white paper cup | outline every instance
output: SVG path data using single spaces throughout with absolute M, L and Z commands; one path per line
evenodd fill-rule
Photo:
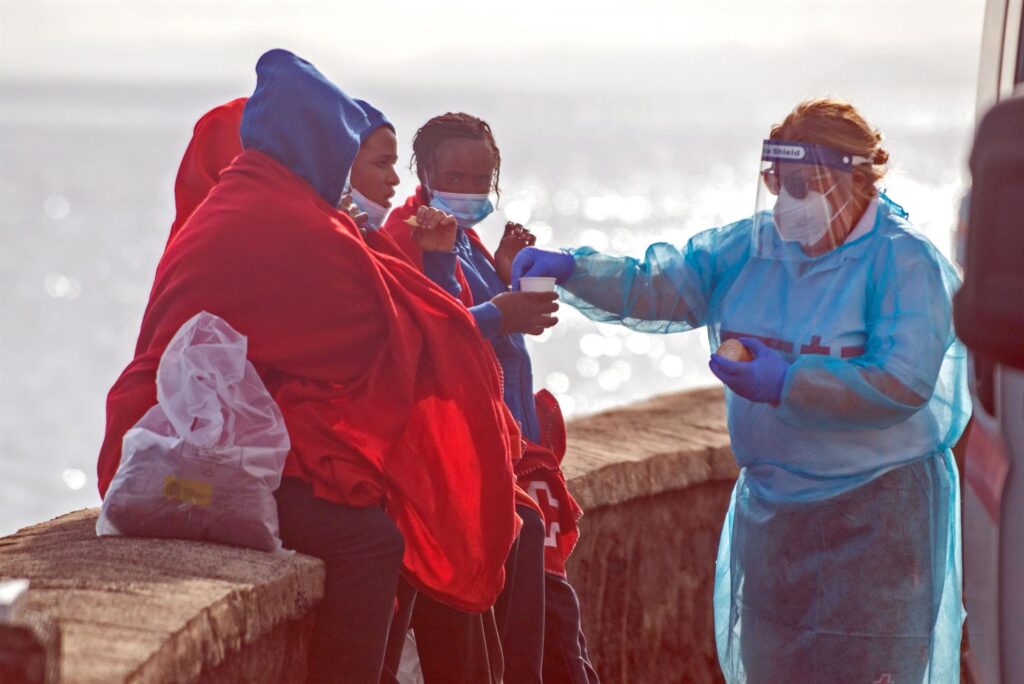
M 556 278 L 552 277 L 538 277 L 522 277 L 519 281 L 520 290 L 523 292 L 555 292 Z

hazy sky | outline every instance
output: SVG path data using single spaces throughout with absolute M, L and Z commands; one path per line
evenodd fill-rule
M 233 80 L 241 73 L 251 73 L 256 57 L 268 47 L 288 47 L 316 63 L 360 81 L 384 75 L 395 82 L 410 80 L 426 64 L 460 79 L 550 85 L 593 85 L 609 67 L 608 77 L 651 86 L 672 76 L 652 67 L 616 73 L 615 64 L 631 64 L 638 55 L 685 54 L 703 49 L 807 54 L 807 48 L 870 53 L 908 53 L 919 47 L 940 44 L 975 54 L 980 31 L 983 0 L 838 0 L 608 1 L 517 0 L 513 2 L 385 2 L 230 0 L 98 2 L 94 1 L 0 0 L 0 76 L 13 80 L 46 78 Z M 590 68 L 561 71 L 557 65 L 574 56 L 585 59 Z

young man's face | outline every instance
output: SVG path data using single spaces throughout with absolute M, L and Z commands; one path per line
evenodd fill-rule
M 387 126 L 380 126 L 363 142 L 355 159 L 351 173 L 351 185 L 367 198 L 381 206 L 388 207 L 400 180 L 395 168 L 398 159 L 397 152 L 397 139 L 395 133 Z
M 460 139 L 456 138 L 445 142 L 438 146 L 432 165 L 426 169 L 430 186 L 433 191 L 471 194 L 488 194 L 492 188 L 496 162 L 494 151 L 487 142 L 480 140 Z

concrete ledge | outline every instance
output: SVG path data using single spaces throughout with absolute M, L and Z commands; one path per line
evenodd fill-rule
M 575 420 L 568 424 L 568 452 L 563 467 L 572 492 L 585 511 L 714 481 L 734 481 L 738 472 L 729 444 L 722 389 L 710 388 L 668 395 Z
M 311 623 L 305 617 L 322 597 L 324 573 L 322 562 L 301 555 L 281 556 L 207 543 L 152 539 L 96 538 L 95 531 L 97 509 L 76 512 L 23 530 L 0 541 L 0 576 L 31 578 L 24 609 L 51 617 L 61 629 L 61 674 L 63 682 L 191 682 L 229 660 L 230 655 L 255 645 L 266 652 L 269 644 L 261 639 L 275 632 L 288 643 L 300 644 Z M 301 682 L 304 658 L 286 668 Z M 287 681 L 276 677 L 246 681 Z

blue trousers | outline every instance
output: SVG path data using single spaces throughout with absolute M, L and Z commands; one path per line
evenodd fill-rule
M 548 573 L 545 577 L 545 620 L 543 670 L 543 684 L 599 684 L 599 678 L 591 663 L 581 624 L 580 606 L 576 592 L 565 578 Z

